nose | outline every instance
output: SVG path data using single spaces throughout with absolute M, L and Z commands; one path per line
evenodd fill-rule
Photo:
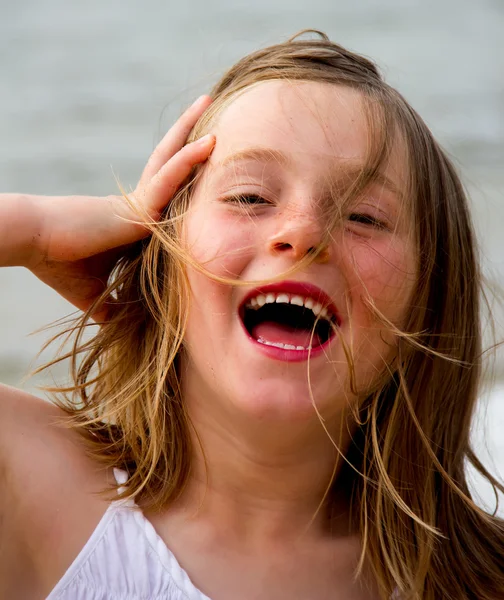
M 297 215 L 287 219 L 283 219 L 276 230 L 270 235 L 267 241 L 269 252 L 277 255 L 282 254 L 296 261 L 300 260 L 308 255 L 317 253 L 316 262 L 324 263 L 329 261 L 330 255 L 330 251 L 327 243 L 323 238 L 323 232 L 320 224 L 312 217 Z

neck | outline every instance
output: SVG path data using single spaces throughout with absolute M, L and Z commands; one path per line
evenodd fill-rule
M 349 526 L 346 490 L 337 491 L 338 485 L 337 476 L 343 460 L 315 414 L 313 420 L 298 422 L 268 422 L 246 418 L 241 415 L 208 411 L 209 403 L 194 397 L 186 399 L 193 431 L 193 462 L 190 481 L 179 502 L 187 513 L 196 511 L 200 519 L 208 517 L 208 521 L 227 531 L 234 531 L 249 541 L 269 538 L 286 539 L 299 536 L 336 534 L 349 535 Z M 346 427 L 333 427 L 330 432 L 334 441 L 344 453 L 348 442 L 348 434 L 344 437 L 339 430 L 346 433 Z M 329 494 L 332 511 L 329 515 Z

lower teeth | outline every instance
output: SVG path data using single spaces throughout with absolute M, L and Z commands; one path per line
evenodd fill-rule
M 302 346 L 296 346 L 288 344 L 284 344 L 279 342 L 270 342 L 260 337 L 256 339 L 258 340 L 257 341 L 262 344 L 288 350 L 297 350 L 301 351 L 310 350 L 313 348 L 310 346 L 306 348 Z

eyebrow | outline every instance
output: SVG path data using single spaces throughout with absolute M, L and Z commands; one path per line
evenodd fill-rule
M 355 169 L 356 173 L 358 171 L 366 178 L 370 178 L 370 183 L 375 183 L 381 186 L 391 192 L 397 196 L 402 199 L 405 193 L 388 177 L 381 171 L 377 171 L 373 173 L 368 169 Z
M 292 167 L 292 162 L 288 155 L 277 149 L 260 146 L 243 149 L 231 154 L 223 158 L 217 165 L 223 168 L 238 162 L 252 161 L 265 162 L 273 160 L 283 167 Z M 401 198 L 403 197 L 403 193 L 397 185 L 381 171 L 376 171 L 373 175 L 370 170 L 360 164 L 354 163 L 344 167 L 339 167 L 339 171 L 347 177 L 352 178 L 360 175 L 366 178 L 370 178 L 370 181 L 379 185 Z
M 228 164 L 250 160 L 265 162 L 271 160 L 278 162 L 282 166 L 290 166 L 291 162 L 287 155 L 281 151 L 276 149 L 257 146 L 259 147 L 252 147 L 236 152 L 225 157 L 219 164 L 222 167 L 230 165 Z

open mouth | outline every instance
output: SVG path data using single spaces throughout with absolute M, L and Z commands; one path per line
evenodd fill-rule
M 320 347 L 328 343 L 335 335 L 334 328 L 340 324 L 335 309 L 328 297 L 319 288 L 306 284 L 300 284 L 296 282 L 290 285 L 285 283 L 275 284 L 256 290 L 246 298 L 240 310 L 240 314 L 244 326 L 250 337 L 260 344 L 293 351 L 309 351 Z

